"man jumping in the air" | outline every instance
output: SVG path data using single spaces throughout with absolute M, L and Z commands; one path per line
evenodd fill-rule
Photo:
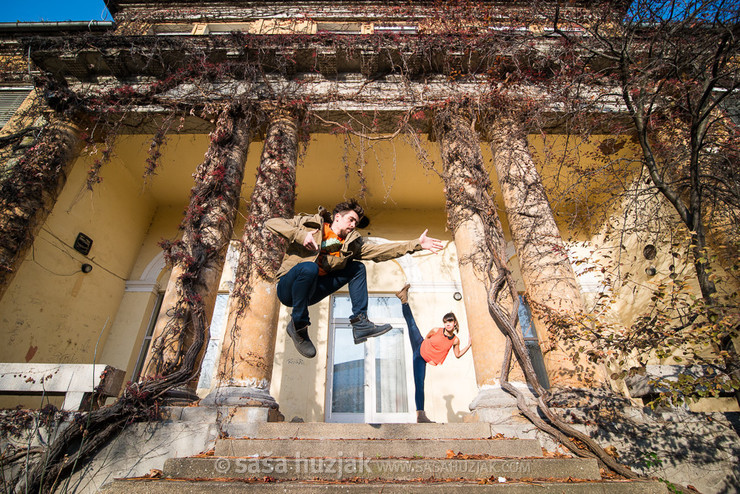
M 282 304 L 293 308 L 287 331 L 300 354 L 308 358 L 315 357 L 316 350 L 308 335 L 309 317 L 308 307 L 314 304 L 348 284 L 352 308 L 351 322 L 355 344 L 363 343 L 368 338 L 382 335 L 392 329 L 390 324 L 376 325 L 367 319 L 368 299 L 366 268 L 359 260 L 386 261 L 423 249 L 435 252 L 442 248 L 441 240 L 428 237 L 426 229 L 417 240 L 379 244 L 366 243 L 356 229 L 364 215 L 364 211 L 354 198 L 336 205 L 329 221 L 322 207 L 316 215 L 301 214 L 291 219 L 274 218 L 267 221 L 264 226 L 288 240 L 286 253 L 278 272 L 277 295 Z

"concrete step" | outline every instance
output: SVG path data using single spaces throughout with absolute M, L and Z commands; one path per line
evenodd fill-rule
M 325 423 L 315 422 L 303 423 L 267 422 L 258 424 L 255 429 L 246 434 L 251 438 L 274 439 L 288 439 L 292 438 L 305 439 L 484 439 L 492 436 L 490 423 L 468 423 L 396 424 L 373 424 Z
M 216 492 L 220 494 L 241 494 L 246 492 L 261 494 L 324 494 L 338 492 L 350 494 L 402 493 L 415 494 L 445 494 L 449 492 L 516 494 L 669 494 L 668 488 L 662 483 L 657 481 L 598 481 L 576 482 L 524 482 L 508 481 L 504 483 L 452 482 L 362 483 L 292 482 L 259 482 L 191 481 L 162 480 L 117 480 L 102 489 L 100 494 L 203 494 Z
M 166 460 L 163 470 L 163 477 L 173 479 L 220 479 L 224 478 L 243 479 L 268 477 L 281 480 L 300 479 L 310 480 L 317 479 L 327 480 L 356 479 L 412 480 L 424 478 L 451 479 L 484 479 L 489 477 L 512 479 L 566 479 L 601 480 L 596 459 L 568 458 L 489 459 L 373 459 L 365 457 L 353 458 L 280 458 L 194 457 L 190 458 L 173 458 Z
M 538 441 L 533 439 L 526 440 L 518 439 L 407 439 L 372 440 L 362 439 L 338 439 L 334 440 L 304 439 L 289 440 L 261 439 L 224 439 L 216 441 L 215 456 L 248 457 L 256 456 L 263 457 L 348 457 L 385 458 L 393 457 L 408 458 L 446 458 L 449 451 L 466 455 L 483 455 L 501 457 L 542 457 L 542 450 Z

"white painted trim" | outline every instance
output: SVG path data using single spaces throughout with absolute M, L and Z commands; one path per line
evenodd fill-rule
M 411 285 L 410 292 L 417 293 L 450 293 L 461 292 L 462 288 L 460 283 L 456 281 L 449 282 L 413 282 Z
M 156 284 L 157 279 L 162 271 L 166 266 L 166 263 L 164 257 L 164 252 L 160 251 L 150 262 L 144 270 L 139 280 L 142 281 L 148 281 Z
M 166 263 L 164 257 L 164 252 L 160 251 L 150 262 L 143 271 L 141 277 L 137 280 L 126 280 L 125 292 L 146 292 L 157 293 L 161 288 L 157 280 L 160 274 L 166 267 Z
M 125 292 L 139 292 L 156 293 L 159 291 L 160 287 L 159 283 L 156 282 L 152 283 L 150 281 L 134 280 L 126 280 Z

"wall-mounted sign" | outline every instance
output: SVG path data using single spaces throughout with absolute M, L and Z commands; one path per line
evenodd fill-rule
M 75 250 L 86 256 L 89 254 L 93 241 L 93 240 L 82 232 L 78 233 L 73 246 Z

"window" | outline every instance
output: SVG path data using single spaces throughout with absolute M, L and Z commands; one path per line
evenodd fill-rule
M 326 422 L 363 422 L 370 423 L 393 422 L 401 423 L 414 421 L 412 398 L 413 380 L 407 358 L 411 353 L 405 321 L 402 314 L 400 301 L 394 296 L 370 295 L 369 300 L 368 316 L 373 320 L 392 324 L 393 329 L 386 334 L 355 345 L 349 320 L 352 310 L 349 296 L 341 294 L 332 296 L 329 350 L 327 370 Z
M 362 23 L 344 22 L 317 22 L 317 33 L 342 34 L 362 34 Z
M 2 128 L 10 119 L 30 93 L 31 89 L 29 88 L 0 88 L 0 128 Z
M 390 25 L 386 26 L 374 26 L 374 33 L 381 33 L 404 34 L 417 34 L 418 30 L 417 26 L 413 25 Z
M 186 23 L 188 24 L 161 24 L 153 26 L 152 30 L 152 34 L 160 36 L 188 35 L 192 34 L 194 28 L 192 24 Z
M 518 311 L 520 328 L 521 328 L 525 343 L 536 374 L 540 383 L 547 390 L 550 386 L 536 331 L 532 319 L 531 310 L 521 294 L 519 296 L 519 307 Z
M 154 331 L 164 297 L 164 292 L 157 292 L 157 297 L 147 328 L 134 369 L 131 379 L 132 383 L 138 381 L 142 371 L 151 343 L 153 331 Z
M 210 23 L 208 24 L 203 24 L 197 25 L 194 34 L 205 34 L 222 35 L 229 34 L 233 32 L 250 32 L 254 31 L 254 23 Z

